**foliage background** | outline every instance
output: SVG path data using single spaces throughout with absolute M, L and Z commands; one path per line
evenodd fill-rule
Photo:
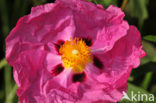
M 141 66 L 137 69 L 133 70 L 129 79 L 128 82 L 129 89 L 128 90 L 128 96 L 131 90 L 132 90 L 137 93 L 139 91 L 142 93 L 151 93 L 155 95 L 156 95 L 156 64 L 156 0 L 87 0 L 96 4 L 102 4 L 106 9 L 109 5 L 113 4 L 114 5 L 122 8 L 126 15 L 124 19 L 126 19 L 129 23 L 129 24 L 137 26 L 141 33 L 143 41 L 143 47 L 147 54 L 147 56 L 141 60 Z M 17 87 L 13 79 L 12 71 L 12 67 L 10 67 L 7 63 L 5 59 L 5 39 L 6 37 L 9 33 L 11 29 L 15 26 L 18 19 L 24 15 L 29 14 L 32 6 L 34 6 L 47 3 L 54 2 L 54 0 L 0 0 L 0 79 L 0 103 L 17 103 L 18 99 L 16 95 L 16 91 Z M 133 102 L 128 101 L 124 100 L 123 103 L 133 103 Z M 151 103 L 156 103 L 156 100 L 153 102 Z M 135 103 L 139 103 L 140 102 L 135 102 Z

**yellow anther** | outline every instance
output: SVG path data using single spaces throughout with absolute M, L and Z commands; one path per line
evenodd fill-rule
M 87 46 L 85 42 L 81 39 L 75 38 L 74 40 L 68 41 L 67 41 L 60 47 L 59 52 L 61 54 L 61 58 L 63 62 L 64 67 L 66 68 L 70 68 L 74 71 L 72 72 L 78 73 L 83 72 L 83 71 L 85 68 L 86 64 L 90 63 L 91 61 L 92 63 L 92 57 L 90 51 L 90 47 Z

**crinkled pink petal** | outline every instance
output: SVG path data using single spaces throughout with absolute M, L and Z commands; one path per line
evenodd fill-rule
M 62 63 L 61 58 L 59 55 L 56 55 L 52 53 L 47 53 L 46 58 L 44 62 L 45 66 L 45 69 L 46 67 L 48 71 L 51 72 L 54 68 L 55 66 Z
M 99 30 L 98 29 L 96 40 L 93 45 L 92 48 L 93 50 L 97 50 L 99 49 L 105 52 L 113 48 L 115 42 L 119 39 L 127 34 L 127 30 L 129 29 L 129 26 L 127 22 L 123 20 L 124 14 L 121 10 L 122 9 L 112 6 L 110 6 L 110 7 L 106 9 L 106 14 L 104 15 L 107 15 L 104 19 L 102 23 L 105 24 L 102 26 L 104 27 Z M 108 12 L 108 16 L 107 14 Z
M 14 64 L 11 62 L 14 62 L 20 53 L 26 50 L 36 48 L 36 46 L 41 47 L 41 46 L 45 46 L 45 49 L 51 50 L 52 47 L 48 44 L 52 45 L 52 43 L 56 43 L 59 40 L 70 40 L 75 30 L 74 22 L 73 20 L 73 16 L 71 10 L 67 8 L 65 8 L 62 10 L 61 6 L 57 3 L 55 4 L 48 4 L 41 6 L 39 6 L 32 8 L 31 14 L 25 16 L 21 18 L 20 19 L 16 25 L 16 26 L 10 33 L 6 40 L 6 47 L 7 45 L 6 52 L 6 58 L 7 58 L 9 63 L 12 64 Z M 27 46 L 24 46 L 25 49 L 23 49 L 23 44 Z
M 72 84 L 72 77 L 71 79 L 72 71 L 69 69 L 65 69 L 63 72 L 53 78 L 54 80 L 54 81 L 58 82 L 59 80 L 59 84 L 63 87 L 66 88 L 70 85 Z
M 79 88 L 77 84 L 74 84 L 70 85 L 68 89 L 65 88 L 60 85 L 56 79 L 54 80 L 55 79 L 51 79 L 47 82 L 46 83 L 43 88 L 44 92 L 44 96 L 46 101 L 46 103 L 51 103 L 51 101 L 55 102 L 58 101 L 62 102 L 69 101 L 66 103 L 70 102 L 72 103 L 77 102 L 75 101 L 79 99 L 78 95 L 80 94 L 78 92 L 77 94 L 78 88 Z M 77 90 L 76 91 L 76 92 L 73 91 Z M 56 85 L 53 85 L 54 84 Z
M 95 53 L 93 54 L 95 55 L 103 62 L 104 66 L 103 70 L 98 70 L 100 69 L 92 65 L 88 66 L 93 69 L 86 69 L 87 74 L 90 75 L 90 78 L 93 78 L 95 83 L 95 81 L 102 84 L 109 85 L 109 86 L 107 89 L 110 87 L 116 89 L 120 88 L 121 91 L 119 91 L 120 95 L 122 95 L 123 91 L 125 91 L 127 86 L 126 87 L 126 83 L 130 74 L 132 68 L 135 68 L 139 66 L 140 62 L 140 57 L 141 59 L 144 55 L 145 57 L 145 53 L 142 49 L 141 41 L 141 37 L 139 31 L 134 26 L 130 26 L 130 28 L 128 31 L 127 35 L 117 41 L 113 48 L 113 49 L 108 52 L 103 54 Z M 121 98 L 123 96 L 119 97 Z
M 43 62 L 46 53 L 43 50 L 41 53 L 41 50 L 32 50 L 30 51 L 24 52 L 20 54 L 20 59 L 19 57 L 17 61 L 16 59 L 16 63 L 13 65 L 14 69 L 14 78 L 18 86 L 19 87 L 17 91 L 17 95 L 19 96 L 19 100 L 24 103 L 31 103 L 36 100 L 33 99 L 34 95 L 40 95 L 40 80 L 42 77 L 40 75 L 44 69 L 43 70 L 43 65 L 41 65 Z M 46 78 L 45 76 L 44 78 Z
M 122 9 L 112 6 L 111 6 L 105 10 L 95 5 L 90 2 L 88 2 L 81 0 L 57 0 L 58 2 L 61 1 L 61 4 L 70 7 L 72 10 L 73 8 L 73 14 L 75 26 L 76 27 L 75 32 L 75 37 L 87 38 L 91 38 L 93 41 L 94 42 L 92 48 L 94 49 L 103 48 L 106 50 L 110 50 L 113 46 L 116 41 L 125 35 L 126 35 L 127 31 L 129 28 L 129 26 L 127 22 L 123 20 L 124 14 L 121 10 Z M 70 6 L 69 4 L 70 2 Z

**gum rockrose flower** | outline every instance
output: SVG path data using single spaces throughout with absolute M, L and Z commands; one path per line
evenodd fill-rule
M 132 69 L 139 66 L 141 57 L 145 56 L 145 52 L 142 50 L 141 37 L 139 32 L 135 26 L 128 25 L 127 21 L 123 20 L 124 14 L 119 7 L 109 6 L 106 10 L 100 5 L 96 5 L 90 2 L 83 0 L 56 0 L 55 3 L 51 3 L 34 7 L 32 9 L 30 14 L 19 19 L 15 28 L 10 33 L 6 39 L 6 58 L 8 62 L 13 68 L 14 78 L 18 86 L 17 94 L 19 98 L 20 103 L 115 103 L 121 100 L 123 95 L 123 91 L 127 92 L 127 81 Z

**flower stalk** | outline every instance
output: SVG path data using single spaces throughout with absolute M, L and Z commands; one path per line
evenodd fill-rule
M 128 2 L 128 0 L 124 0 L 121 6 L 121 10 L 122 8 L 123 12 Z
M 1 69 L 8 64 L 7 63 L 7 62 L 5 58 L 3 58 L 0 62 L 0 69 Z

